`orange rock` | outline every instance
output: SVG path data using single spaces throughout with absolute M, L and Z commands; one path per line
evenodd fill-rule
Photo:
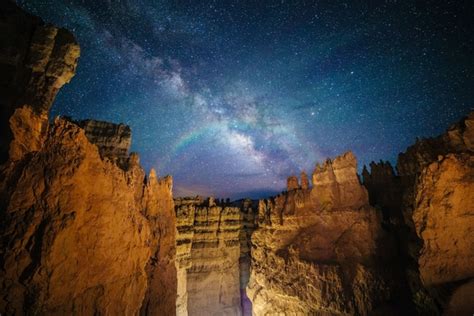
M 294 189 L 272 199 L 260 200 L 258 218 L 259 227 L 252 233 L 251 264 L 251 274 L 246 293 L 252 302 L 253 313 L 257 315 L 289 314 L 302 315 L 325 314 L 355 314 L 366 315 L 375 311 L 382 304 L 387 304 L 395 292 L 393 284 L 396 282 L 390 272 L 381 273 L 379 269 L 390 261 L 393 255 L 383 251 L 379 244 L 384 244 L 387 249 L 393 248 L 393 240 L 381 229 L 379 213 L 369 206 L 365 190 L 358 181 L 355 158 L 350 152 L 316 169 L 313 175 L 313 186 L 312 190 Z
M 368 205 L 368 194 L 366 190 L 360 183 L 357 173 L 357 162 L 355 157 L 352 152 L 348 152 L 343 155 L 338 157 L 333 161 L 328 159 L 324 164 L 316 166 L 312 176 L 312 181 L 313 185 L 312 192 L 312 198 L 322 207 L 326 209 L 351 208 L 356 209 L 363 206 Z
M 45 25 L 42 21 L 23 12 L 10 1 L 4 1 L 0 6 L 0 30 L 5 36 L 0 49 L 2 72 L 2 110 L 0 114 L 2 136 L 0 146 L 0 204 L 2 213 L 0 265 L 0 314 L 91 314 L 129 315 L 141 313 L 174 315 L 175 311 L 176 292 L 175 245 L 175 221 L 171 178 L 158 179 L 153 173 L 146 179 L 136 154 L 128 156 L 129 127 L 107 123 L 94 125 L 86 131 L 69 120 L 57 118 L 50 126 L 47 119 L 50 106 L 59 88 L 74 75 L 80 48 L 68 31 Z M 128 162 L 124 169 L 119 160 Z M 109 147 L 107 152 L 102 149 L 104 144 Z M 111 133 L 105 128 L 116 127 Z
M 421 278 L 426 286 L 463 280 L 474 277 L 474 245 L 472 239 L 472 235 L 474 227 L 474 155 L 460 154 L 450 154 L 439 161 L 434 162 L 425 168 L 419 178 L 417 186 L 415 208 L 413 212 L 413 219 L 418 236 L 423 240 L 423 244 L 418 261 Z

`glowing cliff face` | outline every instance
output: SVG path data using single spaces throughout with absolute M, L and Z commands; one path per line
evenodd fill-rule
M 417 137 L 440 133 L 445 126 L 467 112 L 474 98 L 472 73 L 474 65 L 468 62 L 473 46 L 470 29 L 473 20 L 459 3 L 420 8 L 411 3 L 385 2 L 370 7 L 363 4 L 334 2 L 319 4 L 284 1 L 269 5 L 255 0 L 254 4 L 200 1 L 187 2 L 138 0 L 119 3 L 104 1 L 19 0 L 22 6 L 50 22 L 67 27 L 77 36 L 82 48 L 82 55 L 75 81 L 60 93 L 52 113 L 125 123 L 131 126 L 134 137 L 132 150 L 140 152 L 144 166 L 157 168 L 159 174 L 174 174 L 176 194 L 196 193 L 235 197 L 245 195 L 262 196 L 267 189 L 279 191 L 285 187 L 286 175 L 313 170 L 312 162 L 352 149 L 362 164 L 382 158 L 391 160 Z

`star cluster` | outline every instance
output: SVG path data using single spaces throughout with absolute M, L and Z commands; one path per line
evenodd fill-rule
M 414 142 L 415 138 L 436 135 L 473 108 L 474 92 L 474 73 L 473 6 L 470 2 L 446 1 L 378 1 L 373 3 L 354 1 L 193 1 L 134 0 L 130 1 L 106 0 L 18 0 L 19 6 L 49 22 L 72 30 L 81 46 L 81 55 L 76 77 L 59 92 L 51 115 L 68 115 L 78 119 L 91 118 L 125 123 L 131 126 L 133 134 L 132 150 L 139 152 L 145 169 L 156 168 L 159 174 L 173 174 L 175 195 L 213 195 L 219 197 L 262 197 L 284 189 L 287 176 L 305 170 L 310 174 L 316 162 L 352 149 L 362 165 L 374 160 L 385 159 L 394 162 L 398 153 Z

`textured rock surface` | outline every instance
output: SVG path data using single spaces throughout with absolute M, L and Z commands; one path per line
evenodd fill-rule
M 211 197 L 205 201 L 201 199 L 180 199 L 175 201 L 178 233 L 177 242 L 178 267 L 187 271 L 178 273 L 181 278 L 185 275 L 186 280 L 178 280 L 180 291 L 177 307 L 182 314 L 186 309 L 189 315 L 241 315 L 239 260 L 240 256 L 240 243 L 241 217 L 240 208 L 226 205 L 217 205 Z
M 408 257 L 416 263 L 415 267 L 408 267 L 408 274 L 416 306 L 420 313 L 433 312 L 441 312 L 460 291 L 456 290 L 474 277 L 469 262 L 473 262 L 474 246 L 468 241 L 473 231 L 473 181 L 472 177 L 473 169 L 472 159 L 474 150 L 474 111 L 469 116 L 452 126 L 443 134 L 437 137 L 421 140 L 407 149 L 406 153 L 400 154 L 397 165 L 403 189 L 402 212 L 409 233 L 407 247 Z M 474 308 L 471 302 L 471 311 Z
M 110 159 L 117 162 L 121 166 L 125 166 L 128 160 L 129 153 L 128 153 L 131 143 L 131 130 L 129 126 L 122 124 L 116 124 L 108 122 L 93 120 L 83 120 L 76 123 L 84 129 L 86 136 L 90 142 L 98 146 L 101 157 Z
M 0 136 L 0 164 L 8 159 L 20 159 L 25 151 L 37 148 L 45 134 L 45 128 L 44 119 L 59 89 L 74 76 L 78 58 L 80 52 L 79 47 L 72 34 L 66 30 L 45 24 L 38 18 L 27 14 L 18 8 L 13 2 L 3 1 L 0 7 L 0 67 Z M 17 133 L 29 133 L 29 138 L 22 137 Z M 17 127 L 14 133 L 11 129 L 10 122 Z M 12 142 L 14 135 L 18 138 Z M 30 119 L 25 119 L 26 115 Z
M 312 178 L 313 188 L 312 192 L 313 199 L 324 209 L 333 209 L 349 207 L 352 208 L 357 208 L 368 204 L 368 195 L 366 189 L 360 183 L 357 173 L 357 162 L 352 152 L 348 152 L 343 155 L 333 160 L 328 160 L 321 165 L 317 165 L 313 173 Z
M 142 305 L 150 280 L 158 279 L 163 283 L 162 287 L 154 287 L 163 301 L 156 310 L 162 310 L 166 305 L 174 302 L 173 269 L 164 273 L 170 261 L 174 269 L 174 231 L 159 230 L 156 218 L 167 218 L 158 225 L 174 227 L 170 182 L 169 178 L 159 181 L 152 175 L 144 185 L 145 176 L 142 168 L 136 167 L 124 173 L 116 164 L 101 160 L 97 147 L 88 141 L 82 129 L 66 120 L 58 119 L 53 124 L 40 151 L 30 153 L 20 161 L 2 166 L 1 204 L 4 218 L 2 225 L 2 284 L 0 310 L 10 313 L 45 313 L 50 314 L 85 313 L 136 314 Z M 161 269 L 153 274 L 151 266 Z
M 401 215 L 402 191 L 400 178 L 396 176 L 395 172 L 390 162 L 385 162 L 381 161 L 378 163 L 372 162 L 370 165 L 370 173 L 365 165 L 362 174 L 364 185 L 370 193 L 369 198 L 370 204 L 383 212 L 383 218 L 385 223 L 399 224 L 403 222 L 402 213 Z
M 426 286 L 462 280 L 474 277 L 474 246 L 472 238 L 474 234 L 474 155 L 460 154 L 450 154 L 432 163 L 421 172 L 417 185 L 416 200 L 413 218 L 418 236 L 422 239 L 423 245 L 418 259 L 421 278 Z
M 453 125 L 443 134 L 437 137 L 419 140 L 404 153 L 400 154 L 397 164 L 398 175 L 394 174 L 392 167 L 384 163 L 371 163 L 371 172 L 364 170 L 364 183 L 370 194 L 371 203 L 380 208 L 388 220 L 388 226 L 394 233 L 398 241 L 400 253 L 400 264 L 405 270 L 405 277 L 408 282 L 411 299 L 418 314 L 441 314 L 445 308 L 445 313 L 450 314 L 473 309 L 471 298 L 460 304 L 461 298 L 465 297 L 474 274 L 471 265 L 473 261 L 474 249 L 470 241 L 474 228 L 473 216 L 474 204 L 473 171 L 474 111 L 458 123 Z
M 173 315 L 175 311 L 176 291 L 175 248 L 175 219 L 171 188 L 171 178 L 158 179 L 152 172 L 148 180 L 139 164 L 137 154 L 128 156 L 127 170 L 123 170 L 113 161 L 100 156 L 98 147 L 90 142 L 85 131 L 76 124 L 64 119 L 57 119 L 50 125 L 47 120 L 47 113 L 58 89 L 74 75 L 79 49 L 71 34 L 64 30 L 45 25 L 38 19 L 25 14 L 9 1 L 1 3 L 0 23 L 2 42 L 0 49 L 1 87 L 2 152 L 6 161 L 0 165 L 0 210 L 2 218 L 0 226 L 0 314 L 90 314 L 129 315 L 141 313 Z M 116 142 L 104 136 L 101 140 L 104 144 Z
M 280 313 L 304 315 L 323 314 L 357 314 L 366 315 L 388 304 L 395 291 L 392 277 L 394 273 L 384 266 L 391 258 L 390 252 L 392 240 L 381 230 L 379 214 L 369 206 L 366 190 L 359 182 L 356 172 L 356 160 L 350 152 L 333 160 L 329 160 L 321 166 L 317 166 L 313 175 L 313 188 L 292 190 L 272 199 L 260 201 L 258 218 L 259 226 L 252 236 L 252 271 L 247 293 L 252 301 L 254 315 L 271 315 Z M 379 244 L 384 244 L 387 251 L 383 251 Z

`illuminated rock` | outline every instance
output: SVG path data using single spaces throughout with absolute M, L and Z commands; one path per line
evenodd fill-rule
M 321 165 L 318 164 L 313 172 L 312 179 L 313 186 L 312 191 L 312 197 L 315 203 L 319 205 L 324 209 L 353 208 L 355 209 L 368 204 L 368 195 L 366 190 L 360 183 L 357 173 L 357 162 L 351 151 L 333 160 L 328 160 Z
M 293 190 L 271 199 L 260 201 L 258 217 L 259 226 L 252 235 L 252 264 L 250 281 L 247 289 L 247 293 L 252 302 L 254 315 L 279 314 L 311 315 L 316 314 L 357 314 L 366 315 L 389 303 L 394 293 L 394 273 L 389 269 L 384 271 L 383 266 L 389 263 L 393 255 L 388 251 L 381 251 L 379 245 L 384 244 L 387 250 L 393 248 L 393 240 L 381 228 L 379 214 L 368 205 L 367 193 L 358 181 L 355 157 L 349 153 L 332 161 L 328 160 L 323 166 L 317 167 L 313 176 L 313 187 L 311 191 L 303 190 Z
M 179 277 L 178 282 L 179 293 L 177 307 L 177 314 L 184 315 L 186 311 L 190 315 L 210 315 L 214 314 L 231 315 L 241 315 L 240 277 L 239 260 L 241 255 L 240 248 L 241 218 L 240 207 L 217 204 L 213 197 L 204 202 L 201 198 L 193 199 L 175 199 L 177 224 L 177 252 Z
M 473 175 L 474 111 L 458 123 L 454 124 L 443 134 L 437 137 L 419 140 L 400 155 L 397 164 L 398 174 L 394 174 L 393 169 L 385 163 L 371 164 L 371 172 L 364 171 L 364 183 L 370 194 L 370 201 L 385 214 L 387 228 L 391 230 L 399 241 L 400 256 L 399 262 L 404 271 L 404 277 L 407 281 L 407 293 L 416 313 L 421 314 L 463 314 L 459 311 L 474 309 L 469 299 L 462 299 L 470 287 L 474 273 L 470 264 L 474 255 L 474 249 L 469 241 L 473 226 Z
M 474 227 L 474 155 L 460 154 L 449 154 L 426 167 L 420 175 L 417 185 L 415 207 L 413 213 L 413 218 L 418 236 L 424 241 L 418 260 L 421 279 L 426 286 L 458 281 L 474 277 L 474 249 L 472 241 L 472 235 Z
M 58 118 L 52 123 L 48 123 L 48 111 L 59 88 L 70 80 L 74 74 L 80 49 L 69 31 L 46 25 L 40 20 L 21 11 L 11 1 L 4 1 L 0 6 L 0 25 L 2 44 L 0 48 L 1 80 L 1 123 L 0 208 L 2 212 L 0 266 L 0 314 L 114 315 L 159 314 L 173 315 L 175 311 L 176 292 L 175 245 L 175 217 L 171 190 L 172 178 L 158 179 L 153 171 L 147 179 L 136 154 L 124 157 L 129 162 L 126 170 L 121 169 L 103 150 L 106 144 L 114 154 L 127 147 L 128 127 L 123 127 L 124 142 L 116 142 L 116 133 L 103 133 L 104 124 L 87 132 L 78 125 L 66 119 Z M 94 135 L 94 145 L 86 134 Z
M 174 305 L 176 276 L 174 268 L 174 218 L 170 179 L 159 180 L 152 174 L 146 182 L 143 170 L 137 166 L 124 173 L 116 164 L 101 159 L 97 147 L 88 141 L 83 130 L 74 124 L 58 118 L 50 128 L 41 150 L 29 153 L 23 160 L 1 166 L 1 175 L 4 180 L 0 189 L 4 220 L 2 228 L 2 249 L 8 250 L 2 254 L 3 260 L 1 278 L 10 281 L 3 283 L 1 290 L 0 311 L 7 313 L 14 313 L 25 310 L 29 313 L 86 313 L 136 314 L 145 302 L 147 311 L 169 310 L 169 304 Z

